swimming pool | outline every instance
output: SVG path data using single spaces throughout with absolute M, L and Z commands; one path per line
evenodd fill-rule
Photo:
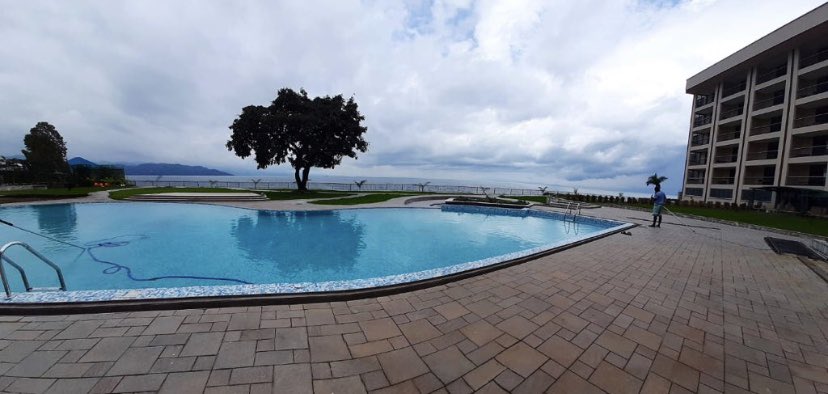
M 0 218 L 17 227 L 0 226 L 0 244 L 15 240 L 27 242 L 62 268 L 69 292 L 25 293 L 17 271 L 5 268 L 15 294 L 13 300 L 92 300 L 197 296 L 205 295 L 312 292 L 372 287 L 415 281 L 475 268 L 530 254 L 618 229 L 624 223 L 580 217 L 577 224 L 560 220 L 560 214 L 535 211 L 452 206 L 441 209 L 387 208 L 317 211 L 266 211 L 211 205 L 155 203 L 90 203 L 38 205 L 0 208 Z M 11 249 L 9 257 L 25 266 L 34 287 L 56 286 L 55 273 L 26 255 L 22 249 Z M 52 238 L 46 239 L 23 230 L 29 230 Z

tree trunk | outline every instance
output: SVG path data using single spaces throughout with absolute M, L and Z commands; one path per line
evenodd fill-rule
M 302 178 L 303 190 L 308 191 L 307 186 L 309 175 L 310 167 L 308 166 L 303 169 L 302 176 Z
M 295 183 L 296 181 L 298 191 L 302 192 L 303 191 L 307 191 L 306 184 L 300 176 L 300 170 L 303 168 L 299 167 L 295 167 Z
M 303 192 L 308 190 L 307 185 L 310 168 L 309 166 L 307 167 L 297 167 L 295 170 L 295 180 L 297 184 L 298 191 Z M 301 175 L 300 173 L 301 170 Z

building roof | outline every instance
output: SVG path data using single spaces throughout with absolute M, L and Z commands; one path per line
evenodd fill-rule
M 767 59 L 789 51 L 805 42 L 817 39 L 824 40 L 828 35 L 828 1 L 813 10 L 788 23 L 729 56 L 691 77 L 687 80 L 686 93 L 706 93 L 710 91 L 730 73 L 743 72 Z

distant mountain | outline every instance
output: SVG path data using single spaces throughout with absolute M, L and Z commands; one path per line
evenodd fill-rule
M 177 176 L 230 176 L 231 174 L 221 171 L 200 166 L 193 166 L 177 164 L 163 163 L 124 164 L 117 163 L 109 164 L 118 167 L 123 167 L 126 175 L 154 175 Z M 68 160 L 69 166 L 80 165 L 86 165 L 92 167 L 97 167 L 97 164 L 81 157 L 75 157 Z
M 80 165 L 84 165 L 92 167 L 97 167 L 98 165 L 97 164 L 85 159 L 81 157 L 75 157 L 68 160 L 68 164 L 71 166 Z
M 123 165 L 126 175 L 154 175 L 177 176 L 230 176 L 231 174 L 221 171 L 200 166 L 191 166 L 178 164 L 160 163 L 146 163 L 135 165 Z

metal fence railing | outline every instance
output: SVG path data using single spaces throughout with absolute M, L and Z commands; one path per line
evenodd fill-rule
M 768 133 L 781 131 L 781 122 L 776 122 L 778 123 L 773 123 L 765 125 L 761 125 L 752 127 L 750 133 L 751 136 L 763 134 Z
M 338 183 L 308 182 L 308 189 L 330 191 L 369 192 L 421 192 L 438 193 L 471 194 L 507 195 L 520 196 L 543 195 L 543 191 L 536 189 L 495 187 L 472 186 L 400 184 L 396 183 L 366 183 L 360 187 L 353 183 Z M 283 181 L 279 182 L 225 181 L 161 180 L 129 180 L 130 184 L 140 187 L 197 187 L 234 188 L 264 190 L 297 189 L 296 182 Z M 568 193 L 571 191 L 556 191 L 560 193 Z M 557 193 L 551 190 L 545 190 L 549 193 Z
M 761 72 L 756 78 L 756 84 L 761 84 L 768 81 L 775 79 L 786 74 L 787 72 L 787 63 L 785 64 L 779 65 L 768 70 Z

